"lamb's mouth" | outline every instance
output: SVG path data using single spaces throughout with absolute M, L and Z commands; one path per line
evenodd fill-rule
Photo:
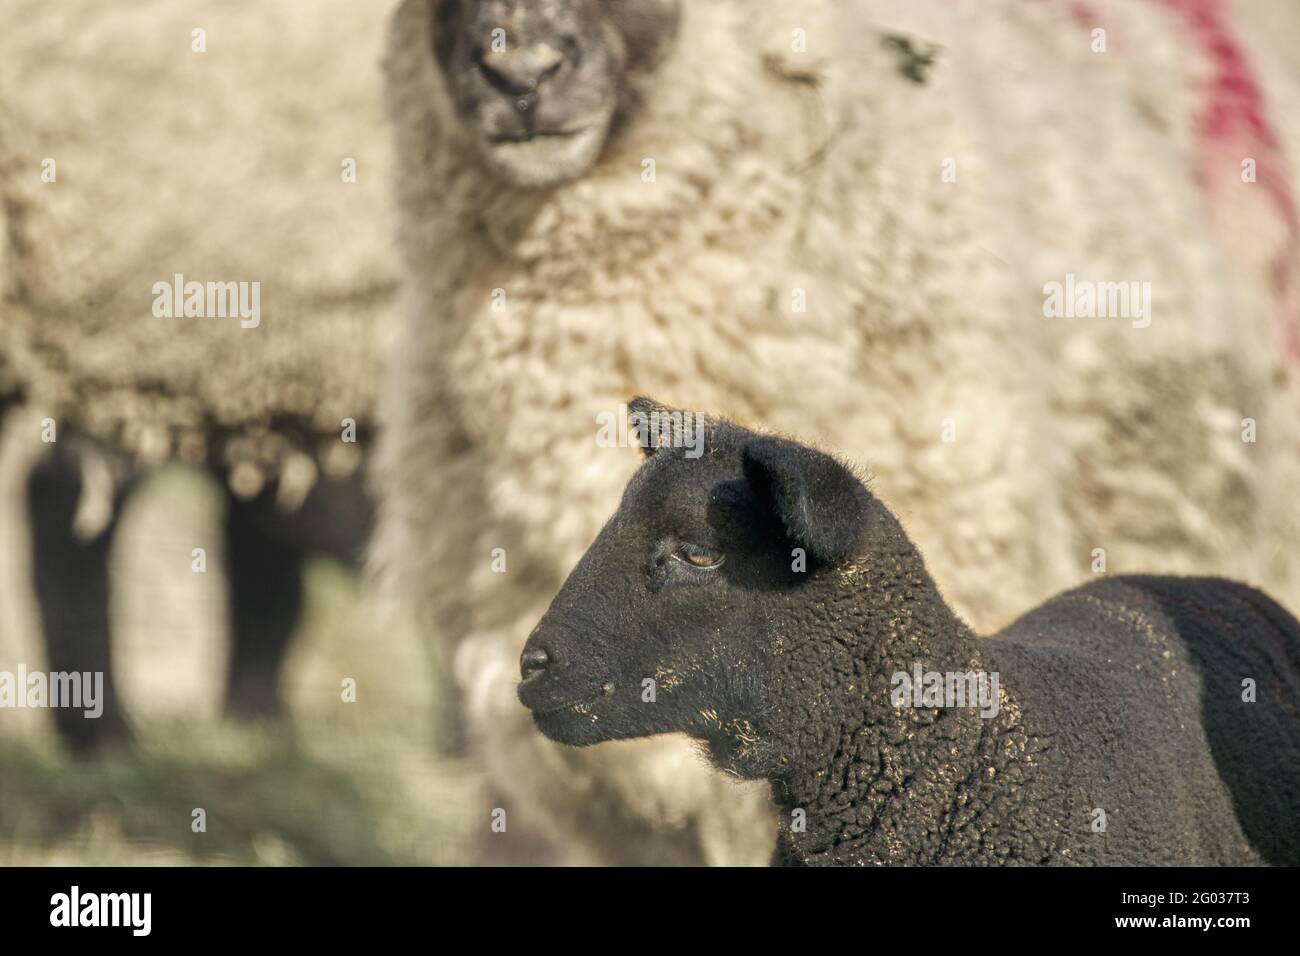
M 542 718 L 564 715 L 575 716 L 591 716 L 598 701 L 613 696 L 615 685 L 613 681 L 605 681 L 596 693 L 558 703 L 543 699 L 537 699 L 539 695 L 535 689 L 540 682 L 537 676 L 530 676 L 517 684 L 517 694 L 520 701 L 535 717 Z
M 607 739 L 595 700 L 589 700 L 582 702 L 572 703 L 562 707 L 531 710 L 531 718 L 536 729 L 546 738 L 560 744 L 579 747 L 591 745 Z
M 550 716 L 565 713 L 582 713 L 597 701 L 598 695 L 585 695 L 579 698 L 562 699 L 561 702 L 555 702 L 554 692 L 548 694 L 542 686 L 544 679 L 543 674 L 537 673 L 528 676 L 517 684 L 517 695 L 521 703 L 536 716 Z
M 576 702 L 560 705 L 552 705 L 537 707 L 532 707 L 525 702 L 525 706 L 537 717 L 547 717 L 567 713 L 578 715 L 590 713 L 591 707 L 595 702 L 597 698 L 587 698 Z

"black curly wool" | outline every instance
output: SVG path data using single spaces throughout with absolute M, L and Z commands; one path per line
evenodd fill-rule
M 712 420 L 705 454 L 693 459 L 667 440 L 651 450 L 617 511 L 568 580 L 525 647 L 520 695 L 543 734 L 572 745 L 676 731 L 700 738 L 717 766 L 740 777 L 770 779 L 780 815 L 775 863 L 796 865 L 971 864 L 1300 864 L 1300 623 L 1260 591 L 1219 578 L 1107 577 L 1048 601 L 995 635 L 978 638 L 944 602 L 919 553 L 888 509 L 837 460 L 799 445 Z M 932 674 L 984 679 L 985 699 L 927 699 L 899 694 L 900 677 Z
M 976 639 L 946 607 L 901 533 L 892 560 L 873 557 L 860 582 L 834 582 L 816 606 L 792 612 L 790 633 L 817 635 L 786 650 L 788 670 L 781 680 L 819 687 L 814 708 L 783 714 L 781 768 L 772 776 L 781 818 L 776 862 L 787 864 L 1009 864 L 1196 865 L 1300 862 L 1300 680 L 1300 626 L 1266 595 L 1222 579 L 1123 577 L 1091 583 L 1048 602 L 989 639 Z M 971 709 L 890 708 L 888 677 L 920 660 L 925 671 L 997 672 L 1002 696 L 997 716 L 986 719 Z M 1243 702 L 1243 679 L 1256 681 L 1256 701 Z M 804 832 L 793 832 L 795 808 L 804 809 Z

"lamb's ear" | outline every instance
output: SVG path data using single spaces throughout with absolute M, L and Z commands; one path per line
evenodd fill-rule
M 661 447 L 685 447 L 695 443 L 697 428 L 702 424 L 698 416 L 663 404 L 644 396 L 636 396 L 628 404 L 629 428 L 636 437 L 644 453 L 648 457 Z
M 870 495 L 850 469 L 830 456 L 790 441 L 769 437 L 759 437 L 748 442 L 743 449 L 743 466 L 746 479 L 760 500 L 764 502 L 784 529 L 791 542 L 805 549 L 810 559 L 823 564 L 837 564 L 860 553 L 868 517 Z

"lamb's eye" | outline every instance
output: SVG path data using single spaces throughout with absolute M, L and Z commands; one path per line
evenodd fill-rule
M 674 558 L 693 567 L 704 569 L 710 569 L 718 567 L 723 563 L 724 557 L 721 553 L 694 548 L 681 548 L 672 554 Z

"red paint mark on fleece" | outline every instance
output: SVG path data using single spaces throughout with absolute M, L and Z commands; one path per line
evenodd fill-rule
M 1243 53 L 1233 39 L 1227 24 L 1226 5 L 1222 0 L 1156 0 L 1180 18 L 1192 34 L 1200 50 L 1214 68 L 1198 130 L 1201 141 L 1198 175 L 1203 189 L 1212 193 L 1228 169 L 1240 169 L 1240 162 L 1248 157 L 1256 160 L 1256 187 L 1264 189 L 1287 228 L 1286 238 L 1270 269 L 1273 291 L 1281 303 L 1287 352 L 1292 360 L 1300 363 L 1300 216 L 1285 172 L 1279 141 L 1267 118 L 1264 99 Z
M 1086 0 L 1070 0 L 1067 6 L 1067 12 L 1071 19 L 1081 26 L 1096 27 L 1100 18 L 1096 9 Z

